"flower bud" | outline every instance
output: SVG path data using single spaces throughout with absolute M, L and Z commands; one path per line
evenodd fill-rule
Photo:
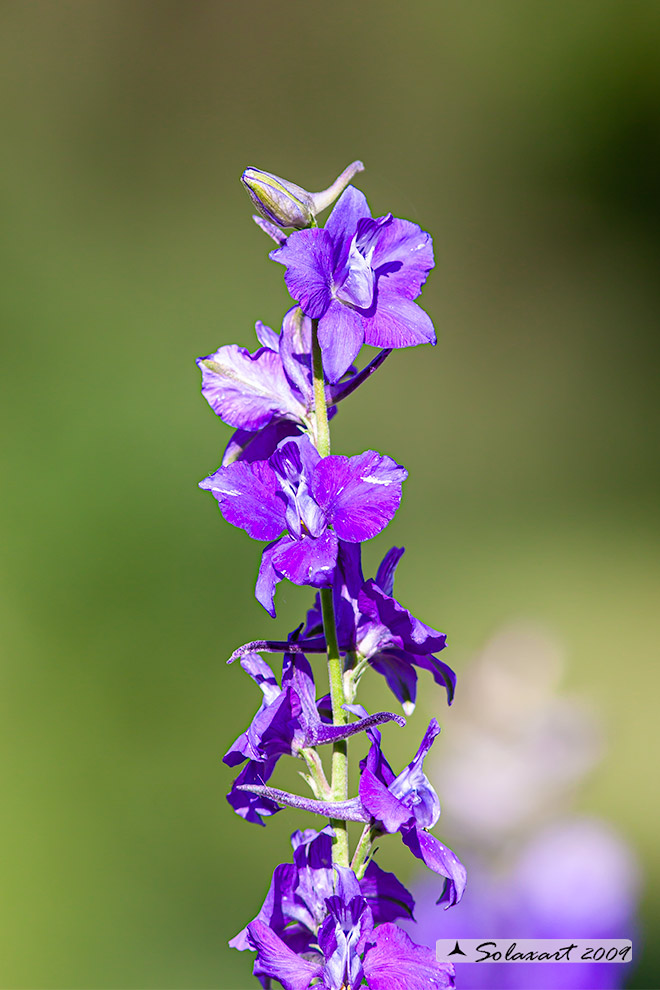
M 311 193 L 289 181 L 251 166 L 244 171 L 241 180 L 259 213 L 269 222 L 281 228 L 292 227 L 296 229 L 303 229 L 312 225 L 317 214 L 331 204 L 347 186 L 355 174 L 364 168 L 361 162 L 356 161 L 346 168 L 329 188 L 319 193 Z

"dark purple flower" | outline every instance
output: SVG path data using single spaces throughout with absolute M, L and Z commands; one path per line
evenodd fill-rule
M 292 928 L 282 927 L 285 917 L 276 906 L 279 894 L 288 911 L 296 910 L 295 896 L 291 884 L 294 875 L 288 871 L 279 873 L 276 889 L 269 890 L 268 907 L 233 942 L 240 948 L 250 947 L 258 952 L 253 973 L 262 980 L 277 979 L 286 990 L 307 990 L 312 980 L 320 981 L 314 985 L 325 990 L 357 990 L 365 976 L 373 990 L 440 990 L 453 986 L 453 966 L 436 963 L 431 950 L 415 945 L 407 935 L 389 921 L 375 928 L 374 915 L 353 872 L 349 869 L 335 866 L 331 892 L 326 876 L 319 878 L 319 889 L 311 894 L 319 911 L 314 920 L 315 939 L 306 944 L 291 930 L 300 924 L 296 919 Z
M 350 185 L 338 200 L 324 228 L 295 231 L 281 247 L 271 251 L 270 257 L 286 266 L 285 280 L 290 293 L 310 318 L 319 320 L 318 331 L 326 376 L 330 382 L 338 382 L 357 355 L 363 343 L 379 347 L 396 348 L 436 342 L 435 332 L 430 318 L 415 302 L 434 263 L 431 238 L 414 223 L 387 215 L 373 220 L 365 196 Z
M 263 694 L 262 704 L 247 730 L 238 737 L 222 759 L 229 766 L 236 766 L 248 760 L 248 765 L 237 778 L 227 798 L 239 815 L 263 825 L 262 816 L 275 813 L 280 808 L 270 798 L 261 798 L 260 803 L 255 803 L 256 796 L 253 791 L 249 796 L 242 788 L 249 784 L 265 784 L 272 774 L 277 760 L 284 754 L 298 755 L 302 749 L 335 742 L 389 721 L 395 721 L 402 726 L 406 723 L 400 716 L 387 712 L 381 712 L 344 725 L 332 725 L 321 720 L 316 701 L 316 691 L 311 667 L 303 654 L 285 656 L 281 688 L 268 664 L 258 654 L 252 653 L 241 658 L 241 666 L 259 686 Z
M 275 615 L 273 600 L 276 584 L 285 577 L 297 585 L 331 586 L 336 565 L 339 539 L 357 544 L 377 535 L 393 518 L 401 498 L 401 486 L 408 473 L 388 457 L 371 450 L 352 457 L 332 455 L 322 459 L 307 435 L 282 442 L 267 461 L 237 462 L 221 468 L 200 483 L 201 488 L 212 491 L 227 522 L 246 530 L 253 539 L 272 541 L 264 550 L 255 592 L 257 598 L 271 616 Z
M 294 852 L 292 864 L 282 864 L 275 869 L 267 896 L 256 920 L 263 922 L 296 952 L 309 951 L 317 939 L 318 931 L 327 914 L 326 900 L 335 893 L 335 876 L 332 860 L 332 846 L 334 831 L 330 825 L 318 832 L 311 829 L 293 832 L 291 839 Z M 375 925 L 400 918 L 413 919 L 414 902 L 408 891 L 393 874 L 383 870 L 371 859 L 363 877 L 359 882 L 359 891 L 371 909 Z M 230 941 L 231 946 L 240 950 L 249 948 L 247 926 Z
M 435 681 L 446 689 L 448 704 L 453 702 L 456 679 L 454 671 L 434 655 L 445 647 L 447 636 L 418 620 L 392 596 L 395 570 L 404 552 L 403 548 L 392 548 L 386 555 L 378 569 L 376 577 L 365 582 L 361 567 L 359 545 L 340 542 L 337 568 L 333 584 L 339 643 L 342 652 L 355 652 L 358 661 L 367 659 L 370 666 L 385 677 L 390 688 L 408 716 L 414 711 L 417 688 L 417 668 L 429 670 Z M 326 647 L 319 599 L 317 595 L 315 606 L 309 610 L 304 630 L 290 637 L 288 643 L 281 641 L 255 641 L 239 648 L 231 657 L 230 661 L 253 650 L 282 652 L 288 648 L 310 653 L 325 652 Z
M 202 393 L 215 413 L 226 423 L 236 429 L 224 453 L 222 467 L 238 459 L 250 461 L 267 459 L 282 440 L 313 429 L 313 392 L 311 366 L 311 321 L 302 314 L 300 307 L 294 307 L 285 315 L 280 335 L 259 321 L 256 325 L 256 333 L 261 346 L 254 354 L 236 344 L 226 345 L 212 354 L 197 360 L 202 376 Z M 347 380 L 326 388 L 326 399 L 333 416 L 335 403 L 343 399 L 363 383 L 380 365 L 391 352 L 383 349 L 361 372 L 356 372 Z
M 380 831 L 390 833 L 399 832 L 408 848 L 431 869 L 446 878 L 440 901 L 448 907 L 460 901 L 466 882 L 466 871 L 456 856 L 427 830 L 434 826 L 440 815 L 438 796 L 423 771 L 423 761 L 440 729 L 436 719 L 432 719 L 415 756 L 399 775 L 395 776 L 380 747 L 380 732 L 370 729 L 371 746 L 367 758 L 360 763 L 361 772 L 359 794 L 362 805 L 376 821 Z

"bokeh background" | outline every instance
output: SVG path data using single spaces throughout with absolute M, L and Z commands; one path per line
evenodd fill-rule
M 368 567 L 394 542 L 408 546 L 397 583 L 399 598 L 451 637 L 447 657 L 458 670 L 505 621 L 538 621 L 560 638 L 568 651 L 567 688 L 589 699 L 604 720 L 608 756 L 578 798 L 579 810 L 607 818 L 633 844 L 644 866 L 643 924 L 648 934 L 660 921 L 657 773 L 658 758 L 656 385 L 660 234 L 660 4 L 651 0 L 498 0 L 229 3 L 222 0 L 11 0 L 0 7 L 2 86 L 2 509 L 1 814 L 0 985 L 5 988 L 238 988 L 251 986 L 250 960 L 226 947 L 226 940 L 257 912 L 273 866 L 289 856 L 288 835 L 301 819 L 284 811 L 263 830 L 236 819 L 223 798 L 231 777 L 219 758 L 258 705 L 252 683 L 224 659 L 241 641 L 295 627 L 310 595 L 281 585 L 277 623 L 251 597 L 260 548 L 224 522 L 196 481 L 216 467 L 229 433 L 201 399 L 194 358 L 230 341 L 252 346 L 255 319 L 277 326 L 288 303 L 279 266 L 272 265 L 237 177 L 248 163 L 271 170 L 312 189 L 323 188 L 354 157 L 368 166 L 360 181 L 374 210 L 415 219 L 435 235 L 437 266 L 422 297 L 439 330 L 438 348 L 400 352 L 336 416 L 334 449 L 352 453 L 373 446 L 404 462 L 411 473 L 397 520 L 366 552 Z M 450 729 L 441 697 L 428 689 L 407 733 L 387 733 L 393 764 L 407 762 L 432 712 Z M 630 986 L 659 986 L 660 951 L 649 936 Z M 413 866 L 393 841 L 381 864 L 411 877 Z

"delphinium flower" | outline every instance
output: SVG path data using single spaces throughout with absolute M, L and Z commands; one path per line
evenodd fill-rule
M 442 782 L 443 808 L 447 828 L 460 835 L 470 867 L 470 887 L 457 909 L 447 914 L 436 909 L 436 888 L 421 875 L 415 883 L 416 923 L 401 919 L 410 936 L 431 946 L 437 939 L 502 938 L 618 939 L 635 937 L 640 875 L 634 854 L 622 837 L 606 821 L 570 812 L 570 802 L 576 787 L 603 755 L 602 735 L 592 710 L 576 698 L 557 692 L 564 659 L 556 643 L 536 628 L 518 624 L 497 634 L 463 673 L 461 712 L 456 712 L 447 746 L 435 762 L 435 777 Z M 504 963 L 496 965 L 461 963 L 457 968 L 457 984 L 467 990 L 616 990 L 629 981 L 629 966 L 611 963 L 550 964 Z
M 422 765 L 441 727 L 432 717 L 416 755 L 397 776 L 384 756 L 379 726 L 389 722 L 405 727 L 405 717 L 390 711 L 370 713 L 357 697 L 363 674 L 371 668 L 383 676 L 407 717 L 415 709 L 417 670 L 427 670 L 450 704 L 456 687 L 454 671 L 436 656 L 446 645 L 446 635 L 420 621 L 393 597 L 394 572 L 404 550 L 393 547 L 372 579 L 363 579 L 360 545 L 381 533 L 399 508 L 406 471 L 395 459 L 374 449 L 348 455 L 331 453 L 329 424 L 339 404 L 368 381 L 394 349 L 436 341 L 432 321 L 416 302 L 433 262 L 431 238 L 414 223 L 386 214 L 373 220 L 364 195 L 348 183 L 363 167 L 354 161 L 325 192 L 313 194 L 280 177 L 250 167 L 242 180 L 259 212 L 258 225 L 278 244 L 270 257 L 286 266 L 285 281 L 296 304 L 285 314 L 279 334 L 259 321 L 255 327 L 260 347 L 253 352 L 230 343 L 199 360 L 203 395 L 217 416 L 234 430 L 219 467 L 199 484 L 214 496 L 224 518 L 264 546 L 254 595 L 273 618 L 275 588 L 283 580 L 318 590 L 305 621 L 285 639 L 254 640 L 231 655 L 261 690 L 262 702 L 249 724 L 224 754 L 225 764 L 241 768 L 227 797 L 236 814 L 261 826 L 284 806 L 328 820 L 324 828 L 293 832 L 293 862 L 277 865 L 262 910 L 230 943 L 239 950 L 256 952 L 254 974 L 267 989 L 275 979 L 287 990 L 353 990 L 365 984 L 375 990 L 435 990 L 454 986 L 453 966 L 438 963 L 432 950 L 414 942 L 396 921 L 413 918 L 414 900 L 399 880 L 375 861 L 376 841 L 397 832 L 408 849 L 434 873 L 436 900 L 450 908 L 461 899 L 467 878 L 462 863 L 432 832 L 440 816 L 440 803 Z M 312 797 L 287 791 L 271 782 L 281 758 L 301 760 Z M 347 747 L 350 739 L 361 744 L 364 754 L 353 796 L 349 792 Z M 310 658 L 326 653 L 329 691 L 319 691 Z M 356 364 L 363 342 L 382 349 L 359 370 Z M 364 830 L 351 854 L 347 822 L 361 822 Z M 317 226 L 319 214 L 340 196 L 324 227 Z M 282 654 L 281 675 L 261 654 Z

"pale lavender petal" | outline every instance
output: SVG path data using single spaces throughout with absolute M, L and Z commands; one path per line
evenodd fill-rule
M 462 897 L 466 884 L 467 877 L 465 867 L 450 849 L 442 844 L 436 837 L 423 829 L 413 827 L 401 829 L 402 840 L 415 856 L 425 863 L 430 869 L 446 878 L 443 894 L 437 903 L 444 903 L 447 908 L 458 902 Z
M 245 672 L 251 677 L 260 688 L 264 696 L 264 700 L 268 704 L 272 703 L 279 694 L 281 689 L 273 672 L 269 665 L 258 653 L 252 651 L 242 654 L 240 665 Z
M 351 184 L 340 196 L 325 224 L 325 229 L 330 235 L 333 240 L 339 247 L 345 239 L 351 240 L 357 230 L 358 223 L 362 218 L 371 218 L 371 212 L 364 194 Z
M 413 817 L 412 811 L 393 795 L 388 789 L 369 769 L 365 768 L 361 774 L 359 788 L 360 801 L 364 807 L 374 819 L 380 823 L 386 832 L 393 833 L 397 831 Z
M 364 319 L 365 343 L 379 348 L 397 348 L 414 346 L 426 343 L 436 344 L 436 336 L 432 321 L 426 312 L 414 302 L 384 287 L 385 278 L 379 281 L 377 310 L 374 315 Z
M 292 298 L 300 304 L 305 314 L 312 318 L 319 318 L 325 313 L 331 300 L 332 273 L 332 240 L 324 229 L 313 229 L 297 231 L 290 235 L 285 244 L 270 253 L 272 259 L 286 266 L 285 281 Z
M 303 402 L 310 409 L 313 402 L 312 372 L 311 365 L 311 320 L 303 314 L 300 307 L 296 306 L 287 312 L 283 321 L 281 334 L 279 338 L 279 352 L 285 373 L 291 385 L 301 397 Z
M 237 460 L 252 462 L 258 460 L 267 460 L 283 439 L 300 435 L 301 426 L 289 420 L 278 420 L 256 432 L 241 430 L 237 430 L 232 436 L 225 450 L 222 460 L 222 467 L 225 467 Z
M 212 493 L 219 503 L 222 514 L 229 523 L 245 530 L 252 538 L 260 540 L 274 540 L 285 528 L 285 507 L 281 497 L 277 494 L 280 490 L 275 473 L 267 462 L 259 461 L 248 463 L 239 461 L 217 471 L 199 483 L 199 487 Z
M 257 321 L 255 325 L 255 330 L 257 338 L 262 346 L 278 353 L 280 345 L 280 336 L 273 329 L 266 325 L 261 321 Z
M 437 822 L 440 814 L 440 806 L 437 794 L 423 771 L 423 762 L 440 730 L 437 720 L 433 718 L 430 722 L 419 748 L 414 758 L 395 779 L 389 786 L 390 792 L 411 810 L 419 827 L 430 828 Z
M 287 236 L 282 230 L 264 218 L 257 215 L 252 215 L 253 221 L 270 237 L 281 247 L 286 242 Z
M 275 569 L 272 558 L 276 550 L 285 542 L 291 540 L 287 535 L 280 540 L 269 544 L 263 551 L 257 580 L 255 588 L 255 597 L 271 617 L 275 618 L 274 597 L 276 586 L 282 578 Z
M 376 586 L 382 590 L 386 595 L 391 596 L 393 592 L 395 572 L 402 557 L 405 552 L 405 548 L 392 547 L 386 554 L 378 568 L 375 579 Z
M 358 605 L 362 613 L 379 622 L 391 632 L 392 644 L 415 653 L 432 653 L 442 650 L 446 644 L 446 635 L 436 630 L 417 619 L 395 599 L 383 591 L 373 579 L 369 579 L 363 586 L 358 596 Z
M 450 964 L 437 962 L 433 949 L 414 943 L 407 934 L 391 922 L 376 927 L 373 936 L 373 941 L 368 942 L 363 963 L 366 979 L 370 990 L 448 990 L 455 987 L 454 976 L 454 967 Z
M 337 539 L 334 533 L 327 531 L 317 538 L 304 536 L 299 541 L 285 536 L 272 551 L 272 562 L 277 574 L 299 585 L 310 585 L 314 587 L 326 587 L 332 584 L 337 554 Z
M 316 468 L 312 480 L 312 493 L 340 538 L 349 542 L 362 542 L 375 536 L 391 521 L 400 503 L 402 483 L 407 476 L 407 471 L 390 458 L 373 451 L 368 451 L 352 457 L 332 455 L 323 459 Z
M 360 802 L 359 798 L 355 798 L 341 802 L 327 802 L 311 799 L 275 788 L 258 784 L 246 783 L 240 785 L 239 789 L 250 792 L 273 801 L 333 819 L 369 823 L 370 817 Z
M 315 537 L 321 536 L 326 527 L 325 515 L 309 492 L 309 484 L 314 468 L 321 458 L 307 434 L 282 442 L 269 460 L 286 498 L 285 520 L 290 534 L 300 540 L 304 531 Z
M 388 290 L 392 289 L 411 300 L 418 297 L 430 271 L 434 266 L 433 246 L 431 237 L 413 222 L 401 219 L 394 219 L 390 224 L 382 228 L 377 239 L 372 261 L 374 270 L 386 265 L 390 271 L 382 277 L 386 280 Z M 399 267 L 392 272 L 393 263 L 399 263 Z
M 365 338 L 363 317 L 349 307 L 333 299 L 319 322 L 318 337 L 323 357 L 323 367 L 328 381 L 332 384 L 337 383 L 349 368 L 359 353 Z
M 230 426 L 251 431 L 256 431 L 267 425 L 273 418 L 288 418 L 298 422 L 307 410 L 293 392 L 286 377 L 279 354 L 265 346 L 253 353 L 234 344 L 221 347 L 217 352 L 196 360 L 202 374 L 202 393 L 216 414 Z
M 279 981 L 285 990 L 308 990 L 311 980 L 322 975 L 322 966 L 305 960 L 291 949 L 262 921 L 256 919 L 247 926 L 249 940 L 251 947 L 257 951 L 259 971 L 260 974 Z
M 393 921 L 398 917 L 413 918 L 414 900 L 409 892 L 393 873 L 387 872 L 381 869 L 373 858 L 367 866 L 364 876 L 359 882 L 361 893 L 366 899 L 373 912 L 374 922 L 378 924 Z
M 353 375 L 350 379 L 328 387 L 328 402 L 336 403 L 346 398 L 374 373 L 392 352 L 392 349 L 383 349 L 359 372 Z

